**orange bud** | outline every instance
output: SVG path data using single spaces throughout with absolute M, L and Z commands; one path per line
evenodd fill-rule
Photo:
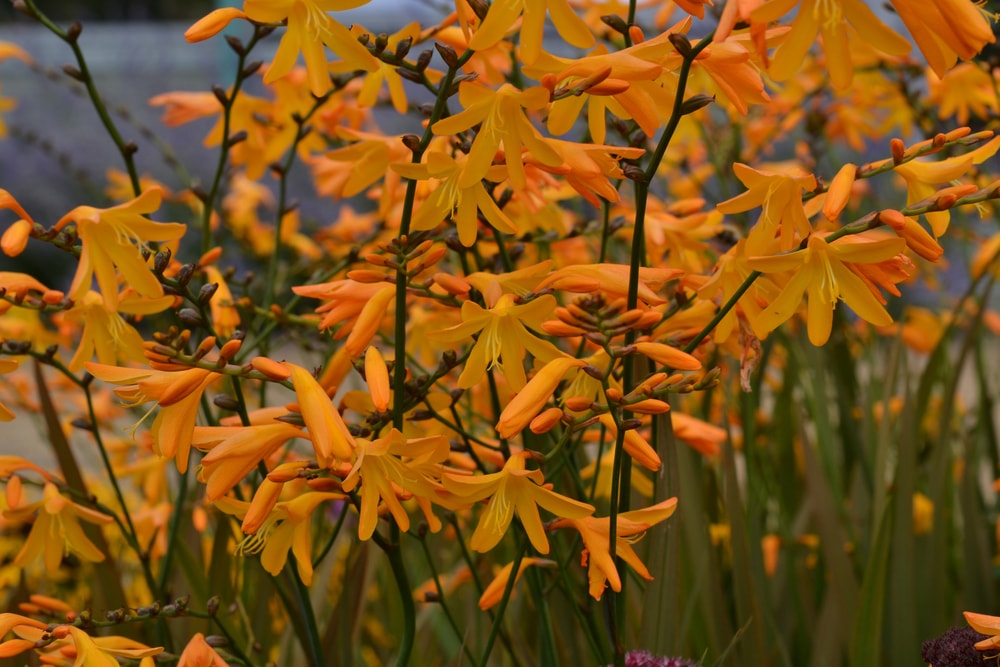
M 386 364 L 382 355 L 376 347 L 370 346 L 367 350 L 365 356 L 365 372 L 370 394 L 375 407 L 378 412 L 385 412 L 389 409 L 390 395 L 390 385 L 389 376 Z
M 200 42 L 210 38 L 222 31 L 231 21 L 237 18 L 248 18 L 245 13 L 235 8 L 230 7 L 215 10 L 193 24 L 184 34 L 186 40 L 190 43 Z
M 656 399 L 645 399 L 631 404 L 627 404 L 627 409 L 633 412 L 643 414 L 662 414 L 667 412 L 671 409 L 666 402 Z
M 239 351 L 242 345 L 242 340 L 238 339 L 230 339 L 224 344 L 220 350 L 220 359 L 227 362 L 233 358 Z
M 772 577 L 776 573 L 781 543 L 780 536 L 773 534 L 769 534 L 761 537 L 761 545 L 766 576 Z
M 22 496 L 22 486 L 21 477 L 14 475 L 9 478 L 6 487 L 6 500 L 8 507 L 15 508 L 19 506 Z
M 42 296 L 42 301 L 49 305 L 54 305 L 62 302 L 65 297 L 64 291 L 56 290 L 47 290 Z
M 905 156 L 906 150 L 904 142 L 898 138 L 892 138 L 890 142 L 890 148 L 894 164 L 898 165 L 902 163 Z
M 593 402 L 591 398 L 580 396 L 566 398 L 563 405 L 568 409 L 574 412 L 583 412 L 591 409 L 593 405 Z
M 559 408 L 554 407 L 546 410 L 541 413 L 530 422 L 529 427 L 533 433 L 538 434 L 547 432 L 556 426 L 563 417 L 563 411 Z
M 605 392 L 607 399 L 612 402 L 621 402 L 623 395 L 621 390 L 615 387 L 609 387 Z
M 822 211 L 825 217 L 832 221 L 836 219 L 844 209 L 849 201 L 857 171 L 856 165 L 848 163 L 840 169 L 830 184 Z
M 222 246 L 215 246 L 200 257 L 197 263 L 199 267 L 204 267 L 215 263 L 222 255 Z
M 388 286 L 375 294 L 362 309 L 345 343 L 345 347 L 352 356 L 358 356 L 371 341 L 377 332 L 388 308 L 395 301 L 395 287 Z
M 465 279 L 445 273 L 440 272 L 433 274 L 432 281 L 440 286 L 448 292 L 457 296 L 467 296 L 472 287 Z
M 645 41 L 645 37 L 643 31 L 639 26 L 635 25 L 631 25 L 628 29 L 628 33 L 631 40 L 634 44 L 640 44 Z
M 304 461 L 295 461 L 281 464 L 268 473 L 267 478 L 271 481 L 280 484 L 286 483 L 299 477 L 299 473 L 308 466 L 308 462 Z
M 349 271 L 346 277 L 357 282 L 368 284 L 382 282 L 388 278 L 388 274 L 384 272 L 370 269 L 360 269 Z
M 206 355 L 215 347 L 217 340 L 215 336 L 208 336 L 199 343 L 194 356 L 199 358 Z
M 560 337 L 571 337 L 585 335 L 587 331 L 558 320 L 551 320 L 542 323 L 541 327 L 544 332 L 550 335 Z
M 22 253 L 25 248 L 30 237 L 34 225 L 26 220 L 20 219 L 15 222 L 5 231 L 0 239 L 0 246 L 5 254 L 11 257 L 15 257 Z
M 629 82 L 621 79 L 609 78 L 586 89 L 586 93 L 590 95 L 605 96 L 610 96 L 620 94 L 626 92 L 630 86 Z
M 967 136 L 971 133 L 971 128 L 967 126 L 963 126 L 952 130 L 945 135 L 946 141 L 951 142 L 963 138 Z
M 208 515 L 203 506 L 196 506 L 192 512 L 192 525 L 199 533 L 203 533 L 208 528 Z
M 703 365 L 694 357 L 676 348 L 665 344 L 652 342 L 639 342 L 634 345 L 636 350 L 654 361 L 658 364 L 672 369 L 692 371 L 701 369 Z
M 291 377 L 291 373 L 288 368 L 284 364 L 262 356 L 257 356 L 252 359 L 250 364 L 253 369 L 274 380 L 281 381 L 287 380 Z

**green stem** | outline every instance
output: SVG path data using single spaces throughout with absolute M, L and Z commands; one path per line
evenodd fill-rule
M 513 563 L 510 576 L 507 582 L 501 599 L 497 606 L 496 615 L 485 647 L 480 660 L 480 667 L 487 667 L 492 649 L 497 637 L 501 631 L 503 616 L 510 599 L 521 563 L 527 549 L 527 541 L 522 537 Z

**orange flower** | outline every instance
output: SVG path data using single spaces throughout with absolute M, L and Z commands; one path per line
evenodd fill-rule
M 573 527 L 579 532 L 585 545 L 582 560 L 585 565 L 589 564 L 588 575 L 590 584 L 589 591 L 591 596 L 600 601 L 607 584 L 616 592 L 621 591 L 621 580 L 610 553 L 610 518 L 585 517 L 581 518 L 559 518 L 550 525 L 550 529 Z M 647 529 L 669 518 L 676 510 L 677 498 L 672 498 L 645 509 L 621 513 L 617 517 L 616 544 L 616 555 L 631 566 L 645 580 L 653 580 L 652 576 L 633 549 L 631 545 L 638 540 Z
M 490 609 L 501 601 L 513 569 L 513 561 L 504 566 L 484 589 L 478 602 L 479 608 L 484 611 Z M 553 567 L 559 566 L 557 562 L 546 559 L 534 557 L 526 557 L 521 560 L 515 579 L 515 586 L 527 567 L 534 565 L 538 566 Z
M 308 370 L 294 364 L 286 363 L 291 372 L 291 377 L 301 413 L 314 447 L 317 458 L 322 467 L 327 467 L 333 464 L 334 458 L 343 461 L 350 461 L 354 455 L 355 443 L 342 418 L 324 389 Z
M 199 632 L 194 635 L 189 641 L 181 655 L 178 662 L 177 667 L 229 667 L 229 665 L 207 642 L 203 634 Z
M 90 373 L 100 379 L 119 386 L 114 393 L 133 407 L 153 400 L 161 408 L 150 428 L 154 453 L 169 459 L 175 459 L 178 470 L 183 473 L 187 468 L 191 445 L 191 440 L 203 392 L 217 376 L 214 372 L 200 368 L 193 368 L 177 371 L 161 371 L 124 368 L 89 362 L 84 365 Z
M 199 480 L 206 483 L 206 499 L 211 502 L 226 494 L 243 479 L 263 460 L 269 457 L 292 438 L 307 437 L 302 430 L 284 422 L 276 422 L 267 424 L 244 426 L 195 427 L 192 436 L 192 445 L 199 450 L 210 452 L 201 460 Z
M 570 368 L 585 366 L 585 362 L 568 356 L 561 356 L 547 363 L 524 387 L 511 401 L 500 415 L 496 428 L 502 438 L 509 439 L 521 432 L 542 409 Z
M 942 76 L 958 57 L 969 61 L 987 44 L 996 41 L 984 8 L 966 0 L 890 0 L 931 67 L 938 76 Z
M 593 506 L 572 499 L 554 492 L 543 486 L 544 477 L 541 470 L 525 470 L 526 453 L 518 453 L 511 456 L 500 472 L 472 477 L 461 477 L 449 474 L 443 475 L 442 484 L 459 500 L 472 503 L 489 498 L 488 504 L 470 541 L 470 547 L 476 551 L 485 552 L 491 550 L 504 536 L 516 512 L 533 547 L 541 554 L 549 553 L 549 544 L 538 511 L 539 506 L 558 516 L 566 518 L 582 518 L 591 514 L 594 510 Z
M 181 238 L 186 230 L 186 225 L 175 223 L 160 223 L 151 221 L 143 216 L 158 210 L 162 199 L 162 190 L 150 189 L 131 201 L 106 209 L 98 209 L 88 206 L 79 206 L 68 213 L 55 224 L 55 229 L 59 230 L 74 221 L 82 246 L 77 271 L 69 291 L 69 297 L 75 300 L 82 298 L 90 288 L 92 276 L 96 277 L 106 308 L 111 312 L 118 308 L 119 292 L 115 269 L 121 272 L 129 286 L 144 297 L 163 297 L 161 285 L 148 266 L 142 254 L 142 250 L 148 250 L 148 243 L 172 241 Z
M 345 346 L 349 354 L 355 356 L 361 354 L 375 336 L 390 306 L 395 301 L 395 287 L 384 283 L 361 283 L 348 279 L 313 285 L 296 286 L 291 289 L 297 295 L 324 300 L 326 302 L 316 309 L 317 313 L 324 314 L 319 323 L 320 330 L 330 328 L 337 324 L 342 324 L 333 338 L 337 339 L 347 336 Z

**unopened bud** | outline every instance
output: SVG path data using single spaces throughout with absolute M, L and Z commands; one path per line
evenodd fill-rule
M 81 71 L 77 68 L 71 65 L 67 64 L 62 66 L 62 71 L 69 76 L 77 81 L 84 82 L 84 77 Z
M 14 257 L 21 254 L 25 248 L 31 235 L 33 225 L 26 220 L 22 219 L 16 221 L 5 231 L 0 239 L 0 247 L 7 256 Z
M 905 153 L 905 143 L 899 138 L 892 138 L 890 142 L 890 148 L 894 165 L 898 165 L 903 162 Z
M 84 27 L 78 22 L 74 22 L 66 29 L 66 39 L 68 43 L 72 44 L 76 43 Z
M 456 52 L 452 47 L 436 42 L 435 47 L 441 57 L 447 66 L 453 69 L 457 67 L 458 63 L 458 57 Z
M 687 115 L 693 113 L 711 104 L 715 101 L 715 95 L 697 94 L 683 101 L 681 108 L 681 115 Z
M 263 356 L 257 356 L 252 359 L 250 364 L 253 369 L 274 380 L 281 381 L 288 380 L 292 374 L 286 365 Z
M 690 40 L 685 35 L 678 33 L 672 33 L 667 37 L 676 50 L 686 59 L 690 59 L 693 55 L 693 49 Z
M 530 430 L 535 434 L 539 434 L 547 432 L 557 425 L 562 418 L 564 412 L 559 408 L 554 407 L 546 410 L 541 413 L 532 420 L 529 425 Z
M 604 15 L 600 17 L 603 23 L 613 30 L 623 35 L 628 32 L 628 24 L 620 16 L 611 14 L 613 15 Z

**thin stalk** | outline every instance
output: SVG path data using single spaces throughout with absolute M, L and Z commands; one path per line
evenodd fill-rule
M 489 657 L 496 639 L 501 630 L 503 616 L 510 599 L 521 563 L 527 549 L 527 541 L 522 537 L 514 560 L 512 564 L 511 574 L 507 582 L 501 599 L 497 607 L 496 614 L 487 642 L 480 660 L 480 667 L 486 667 L 489 662 Z

